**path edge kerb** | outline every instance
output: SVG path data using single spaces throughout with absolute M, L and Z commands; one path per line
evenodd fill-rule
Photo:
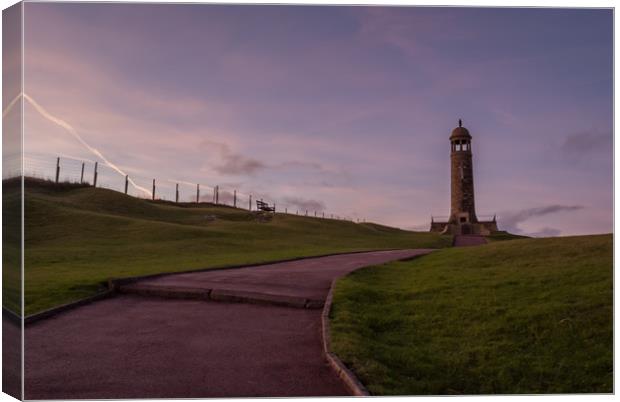
M 370 393 L 353 372 L 342 362 L 338 356 L 331 351 L 331 341 L 329 317 L 332 307 L 333 293 L 338 277 L 332 281 L 323 309 L 321 316 L 321 327 L 323 351 L 324 355 L 330 366 L 345 385 L 354 396 L 370 396 Z
M 24 317 L 24 325 L 28 325 L 33 323 L 59 314 L 88 304 L 109 298 L 115 296 L 115 291 L 107 290 L 88 297 L 84 298 L 45 310 Z
M 333 294 L 336 284 L 342 277 L 334 279 L 331 283 L 327 297 L 325 301 L 321 317 L 321 329 L 323 352 L 330 366 L 354 396 L 372 396 L 367 389 L 357 377 L 340 359 L 336 354 L 331 351 L 331 340 L 329 316 L 332 308 L 333 300 Z M 433 250 L 410 257 L 401 258 L 393 261 L 409 261 L 427 255 L 437 249 L 431 249 Z M 372 266 L 360 267 L 363 268 L 373 267 Z

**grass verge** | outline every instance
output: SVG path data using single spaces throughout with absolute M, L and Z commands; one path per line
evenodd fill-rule
M 612 235 L 591 236 L 503 241 L 477 247 L 441 250 L 415 260 L 361 269 L 338 281 L 335 290 L 331 322 L 333 351 L 354 371 L 374 395 L 570 393 L 594 392 L 609 393 L 613 390 L 613 347 L 612 328 L 613 284 Z
M 530 238 L 528 236 L 518 235 L 510 233 L 506 231 L 498 231 L 484 237 L 490 242 L 499 241 L 509 240 L 524 239 Z

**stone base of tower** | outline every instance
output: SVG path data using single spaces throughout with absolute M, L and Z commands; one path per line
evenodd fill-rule
M 470 234 L 483 235 L 488 235 L 494 232 L 498 231 L 497 222 L 495 221 L 480 221 L 476 223 L 461 223 L 439 222 L 433 221 L 431 223 L 430 232 L 435 232 L 443 234 L 458 235 Z

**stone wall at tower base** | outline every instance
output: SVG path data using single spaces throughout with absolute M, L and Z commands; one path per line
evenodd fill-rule
M 488 235 L 494 232 L 498 231 L 497 222 L 495 221 L 480 221 L 476 223 L 464 223 L 464 224 L 445 222 L 439 222 L 433 221 L 431 223 L 430 232 L 436 232 L 444 234 L 458 235 L 465 234 L 469 234 Z

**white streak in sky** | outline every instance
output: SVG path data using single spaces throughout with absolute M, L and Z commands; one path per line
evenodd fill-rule
M 3 111 L 2 115 L 3 119 L 10 111 L 21 97 L 21 93 L 20 93 L 13 99 Z
M 70 124 L 59 118 L 55 117 L 28 95 L 24 93 L 23 96 L 43 117 L 55 124 L 63 128 L 75 138 L 89 151 L 101 159 L 106 164 L 123 176 L 127 174 L 109 160 L 98 150 L 87 143 Z M 22 95 L 20 92 L 9 104 L 2 114 L 3 118 L 5 117 L 17 102 Z M 144 187 L 138 185 L 130 178 L 128 178 L 129 183 L 135 188 L 151 196 L 152 196 L 152 192 Z

